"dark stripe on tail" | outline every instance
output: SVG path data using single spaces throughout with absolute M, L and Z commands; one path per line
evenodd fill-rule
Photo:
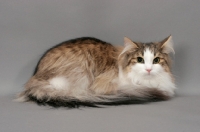
M 130 96 L 132 97 L 127 96 L 120 99 L 113 99 L 108 102 L 92 102 L 87 101 L 85 102 L 75 99 L 70 99 L 70 100 L 66 98 L 67 99 L 60 98 L 56 98 L 56 99 L 44 97 L 40 99 L 38 99 L 32 95 L 28 95 L 29 101 L 33 101 L 35 102 L 39 105 L 44 105 L 44 106 L 48 105 L 56 108 L 61 107 L 72 108 L 89 107 L 93 107 L 100 108 L 104 106 L 102 105 L 109 106 L 127 105 L 136 104 L 143 104 L 153 102 L 163 101 L 169 99 L 169 97 L 165 95 L 160 93 L 160 91 L 152 91 L 149 96 L 145 97 L 136 97 Z
M 91 102 L 84 102 L 77 100 L 73 99 L 75 100 L 69 100 L 57 99 L 59 98 L 55 99 L 49 99 L 45 97 L 41 99 L 37 99 L 37 98 L 31 95 L 28 96 L 28 97 L 30 101 L 34 101 L 35 102 L 39 105 L 44 105 L 44 106 L 48 105 L 56 108 L 61 107 L 72 108 L 87 107 L 98 107 L 98 106 Z

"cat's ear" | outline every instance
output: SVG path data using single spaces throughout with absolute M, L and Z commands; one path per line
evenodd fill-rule
M 126 52 L 130 50 L 132 51 L 138 48 L 138 45 L 128 38 L 126 37 L 124 37 L 124 48 L 120 54 L 119 56 L 120 56 Z
M 171 53 L 175 54 L 175 52 L 173 46 L 173 42 L 171 34 L 170 36 L 161 41 L 161 48 L 163 53 L 167 53 L 167 54 Z
M 138 48 L 138 45 L 128 38 L 126 37 L 124 37 L 124 43 L 125 47 L 136 48 L 134 49 Z
M 124 48 L 120 55 L 130 50 L 134 50 L 138 48 L 138 45 L 128 38 L 126 37 L 124 37 Z
M 128 55 L 129 52 L 134 52 L 138 47 L 139 49 L 139 46 L 131 40 L 129 38 L 125 37 L 124 38 L 124 47 L 121 53 L 119 54 L 118 59 L 119 59 L 118 62 L 120 66 L 122 66 L 123 69 L 126 65 L 127 66 L 128 61 L 128 57 L 129 53 Z

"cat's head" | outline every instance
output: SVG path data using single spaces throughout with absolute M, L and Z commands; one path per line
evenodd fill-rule
M 169 54 L 174 52 L 173 45 L 172 36 L 170 36 L 159 42 L 143 43 L 138 42 L 134 42 L 127 38 L 124 38 L 124 45 L 125 45 L 123 50 L 119 56 L 119 66 L 123 73 L 132 74 L 136 75 L 138 77 L 145 79 L 150 79 L 154 77 L 159 76 L 163 73 L 171 73 L 170 68 L 170 58 Z

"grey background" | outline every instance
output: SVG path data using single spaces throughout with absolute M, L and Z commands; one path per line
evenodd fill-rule
M 22 90 L 24 84 L 31 75 L 41 55 L 49 48 L 54 45 L 66 40 L 78 37 L 87 36 L 92 36 L 116 44 L 123 45 L 123 37 L 126 36 L 134 40 L 144 42 L 161 40 L 171 34 L 172 34 L 174 40 L 176 53 L 174 59 L 174 66 L 173 70 L 175 75 L 179 93 L 188 94 L 200 94 L 199 81 L 200 69 L 199 71 L 200 59 L 200 51 L 199 53 L 200 45 L 200 1 L 198 0 L 189 1 L 185 0 L 131 0 L 78 0 L 22 0 L 0 0 L 0 74 L 0 95 L 13 94 Z
M 0 0 L 0 132 L 19 132 L 23 131 L 32 132 L 93 132 L 170 132 L 199 132 L 200 128 L 200 87 L 199 78 L 200 72 L 199 68 L 200 62 L 200 0 L 111 0 L 14 0 Z M 87 36 L 92 36 L 115 44 L 119 44 L 123 45 L 123 37 L 126 36 L 136 41 L 141 41 L 145 42 L 161 40 L 171 34 L 174 40 L 176 53 L 174 57 L 173 73 L 175 74 L 178 91 L 177 96 L 171 100 L 163 102 L 151 103 L 143 105 L 118 106 L 99 109 L 93 108 L 86 108 L 71 110 L 67 110 L 63 108 L 55 109 L 47 107 L 41 107 L 31 103 L 21 103 L 13 102 L 14 95 L 22 90 L 24 83 L 30 78 L 37 63 L 42 54 L 52 46 L 66 40 L 78 37 Z

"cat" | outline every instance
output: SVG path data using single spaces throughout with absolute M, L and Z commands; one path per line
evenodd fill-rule
M 40 105 L 49 105 L 55 107 L 60 107 L 77 108 L 81 106 L 97 107 L 103 105 L 114 105 L 127 104 L 142 103 L 152 101 L 168 100 L 174 96 L 176 87 L 175 85 L 174 78 L 171 72 L 171 60 L 169 54 L 174 53 L 172 35 L 159 42 L 154 42 L 147 43 L 135 42 L 126 37 L 124 39 L 124 46 L 114 46 L 97 38 L 87 37 L 78 38 L 66 41 L 47 50 L 38 62 L 33 75 L 25 85 L 25 89 L 18 95 L 18 100 L 23 102 L 28 101 L 32 101 L 37 103 Z

